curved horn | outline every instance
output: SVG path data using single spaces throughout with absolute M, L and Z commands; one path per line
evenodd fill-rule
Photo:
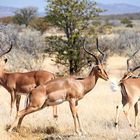
M 131 70 L 133 72 L 138 69 L 140 68 L 140 65 L 135 67 Z
M 86 49 L 85 47 L 85 43 L 86 41 L 84 39 L 84 46 L 83 47 L 86 52 L 94 57 L 96 61 L 96 65 L 98 65 L 100 62 L 98 58 L 93 54 Z
M 14 44 L 10 43 L 10 47 L 7 51 L 0 55 L 0 57 L 1 57 L 6 54 L 10 52 L 13 46 L 13 45 Z
M 98 50 L 102 55 L 103 56 L 101 62 L 103 62 L 105 58 L 106 54 L 104 52 L 103 54 L 103 50 L 102 52 L 100 48 L 99 49 L 98 38 L 96 38 L 96 46 Z
M 138 49 L 138 50 L 134 52 L 132 56 L 131 55 L 129 59 L 127 59 L 127 71 L 133 71 L 132 70 L 135 71 L 133 69 L 131 70 L 130 66 L 129 63 L 129 62 L 140 49 Z M 134 69 L 135 69 L 135 68 L 134 67 Z M 138 68 L 137 67 L 137 69 L 138 69 Z

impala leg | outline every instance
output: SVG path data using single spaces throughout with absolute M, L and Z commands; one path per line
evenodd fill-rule
M 19 107 L 20 103 L 21 95 L 16 95 L 16 105 L 17 113 L 19 111 Z
M 120 105 L 116 107 L 116 114 L 115 123 L 115 127 L 118 128 L 118 124 L 120 112 L 122 110 L 123 106 L 121 103 Z
M 78 130 L 76 120 L 76 118 L 80 119 L 77 117 L 77 112 L 76 103 L 75 99 L 72 99 L 68 102 L 70 103 L 70 107 L 74 121 L 75 131 L 78 135 L 82 135 L 81 134 Z M 79 125 L 79 127 L 82 127 L 80 125 L 80 121 L 78 121 Z M 81 129 L 82 128 L 80 128 L 80 129 Z
M 11 103 L 10 116 L 12 115 L 14 104 L 16 100 L 15 93 L 13 90 L 11 93 Z
M 136 102 L 135 106 L 134 104 L 135 114 L 135 120 L 134 127 L 136 128 L 137 127 L 137 123 L 138 111 L 138 102 Z
M 87 134 L 82 127 L 79 117 L 78 112 L 76 112 L 76 118 L 77 118 L 80 130 L 82 133 L 83 134 Z
M 38 110 L 39 110 L 38 106 L 34 107 L 36 106 L 31 106 L 27 107 L 27 108 L 22 110 L 18 112 L 16 117 L 9 130 L 7 131 L 9 132 L 13 131 L 12 130 L 16 125 L 18 122 L 18 126 L 19 128 L 21 124 L 24 117 L 29 114 Z
M 34 91 L 33 94 L 30 94 L 30 100 L 28 101 L 30 101 L 28 106 L 24 109 L 18 112 L 16 117 L 9 130 L 8 129 L 9 132 L 12 131 L 12 130 L 16 125 L 17 124 L 19 128 L 21 124 L 24 117 L 29 114 L 33 112 L 37 111 L 43 108 L 43 106 L 45 103 L 46 98 L 43 98 L 43 96 L 37 96 L 38 94 L 38 92 Z
M 22 123 L 22 121 L 25 116 L 25 115 L 21 117 L 20 117 L 18 121 L 17 128 L 21 128 L 20 127 Z
M 57 112 L 57 105 L 54 105 L 53 108 L 53 117 L 57 120 L 58 117 Z
M 129 113 L 131 112 L 129 112 L 131 108 L 133 105 L 134 104 L 130 103 L 132 104 L 128 103 L 124 106 L 124 113 L 128 121 L 130 127 L 132 127 L 132 123 L 131 123 L 129 115 L 131 115 Z
M 115 126 L 118 130 L 118 125 L 120 112 L 124 107 L 127 103 L 127 98 L 124 96 L 125 90 L 123 86 L 121 89 L 122 100 L 120 105 L 116 107 L 116 113 L 115 122 Z
M 29 107 L 26 111 L 22 113 L 21 117 L 20 117 L 18 122 L 17 127 L 20 128 L 23 118 L 27 115 L 34 112 L 41 110 L 43 108 L 35 107 Z

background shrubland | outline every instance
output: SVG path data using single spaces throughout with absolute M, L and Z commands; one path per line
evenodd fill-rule
M 1 49 L 6 50 L 10 45 L 11 42 L 13 45 L 13 49 L 7 57 L 9 58 L 8 60 L 10 65 L 9 66 L 9 70 L 15 71 L 24 70 L 28 71 L 29 70 L 34 70 L 41 69 L 41 66 L 44 58 L 43 51 L 45 48 L 45 43 L 43 37 L 42 37 L 40 32 L 34 29 L 27 28 L 20 26 L 12 24 L 5 25 L 5 26 L 1 24 L 0 27 L 1 32 L 0 32 L 2 37 L 1 38 Z
M 13 48 L 12 50 L 8 55 L 7 53 L 8 61 L 8 67 L 9 71 L 25 71 L 43 69 L 43 67 L 42 63 L 44 62 L 45 58 L 49 56 L 49 54 L 45 53 L 45 50 L 50 47 L 46 44 L 46 33 L 48 37 L 47 31 L 43 34 L 39 31 L 35 29 L 31 28 L 26 28 L 23 26 L 19 26 L 14 24 L 10 24 L 4 25 L 1 22 L 0 27 L 0 32 L 1 36 L 0 40 L 1 44 L 0 43 L 1 48 L 1 52 L 5 50 L 9 47 L 11 40 L 13 44 Z M 104 34 L 99 36 L 99 44 L 104 51 L 110 56 L 114 55 L 114 54 L 128 57 L 132 55 L 134 51 L 135 51 L 140 48 L 139 46 L 140 42 L 140 35 L 139 31 L 134 28 L 136 27 L 130 28 L 124 28 L 123 26 L 121 30 L 119 26 L 119 28 L 114 28 L 112 29 L 110 34 Z M 139 63 L 139 53 L 137 53 L 133 60 L 134 60 L 134 65 Z M 90 39 L 90 45 L 88 46 L 93 46 L 95 49 L 95 41 L 92 42 L 92 39 Z M 59 33 L 57 33 L 57 29 L 53 34 L 56 32 L 57 35 L 63 35 L 63 31 L 59 31 Z M 58 67 L 61 67 L 60 63 L 59 65 L 58 63 Z M 53 54 L 54 58 L 55 58 L 55 53 Z M 66 68 L 64 73 L 67 72 Z M 49 31 L 49 34 L 51 34 L 51 31 Z M 53 57 L 52 60 L 54 60 Z M 60 73 L 63 75 L 61 72 Z

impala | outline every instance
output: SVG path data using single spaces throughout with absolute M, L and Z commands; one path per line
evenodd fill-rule
M 122 101 L 121 105 L 117 106 L 116 109 L 116 114 L 115 125 L 118 129 L 118 125 L 120 110 L 123 109 L 125 115 L 131 128 L 132 128 L 132 124 L 129 117 L 130 113 L 130 109 L 133 107 L 134 107 L 135 113 L 135 120 L 134 125 L 135 129 L 137 125 L 138 107 L 138 102 L 140 98 L 140 77 L 134 75 L 134 71 L 138 69 L 139 67 L 140 69 L 140 65 L 133 68 L 130 68 L 129 62 L 132 58 L 139 50 L 138 50 L 128 59 L 127 60 L 127 72 L 125 73 L 123 78 L 121 79 L 119 84 L 121 88 L 122 99 L 121 103 Z
M 80 135 L 85 133 L 81 125 L 77 110 L 78 101 L 83 98 L 86 94 L 94 88 L 96 84 L 98 79 L 101 78 L 105 80 L 107 80 L 109 79 L 107 74 L 103 67 L 102 63 L 96 55 L 89 52 L 84 45 L 84 50 L 89 54 L 93 56 L 96 61 L 96 64 L 92 69 L 89 75 L 85 78 L 81 78 L 71 77 L 73 76 L 67 77 L 57 78 L 51 81 L 50 81 L 45 85 L 41 85 L 32 90 L 29 96 L 29 103 L 26 108 L 18 112 L 15 120 L 11 126 L 8 131 L 12 131 L 12 130 L 16 125 L 17 123 L 18 129 L 21 125 L 21 123 L 24 117 L 25 116 L 30 113 L 40 110 L 45 107 L 59 104 L 63 103 L 64 101 L 68 101 L 69 103 L 70 109 L 74 120 L 75 132 Z M 98 38 L 96 44 L 98 50 L 102 55 L 103 56 L 102 61 L 105 56 L 105 54 L 99 49 L 98 44 Z M 78 125 L 77 127 L 77 123 L 78 121 Z M 78 131 L 78 127 L 79 125 L 79 129 Z
M 2 56 L 10 52 L 12 48 L 12 43 L 7 51 L 0 55 L 0 85 L 1 85 L 6 89 L 7 89 L 11 96 L 11 108 L 10 115 L 12 112 L 15 101 L 16 103 L 16 108 L 18 113 L 19 109 L 19 105 L 21 97 L 21 94 L 18 93 L 21 93 L 25 95 L 28 95 L 31 90 L 37 86 L 42 84 L 46 84 L 49 80 L 51 80 L 55 78 L 54 74 L 47 71 L 34 71 L 23 73 L 18 72 L 12 73 L 5 72 L 3 69 L 4 65 L 7 61 L 7 59 L 2 59 Z M 57 111 L 55 106 L 53 112 L 54 113 L 54 117 L 57 117 Z

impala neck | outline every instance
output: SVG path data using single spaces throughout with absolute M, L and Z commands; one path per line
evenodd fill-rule
M 99 77 L 98 76 L 96 72 L 95 67 L 93 67 L 88 77 L 85 78 L 83 82 L 84 84 L 85 90 L 84 94 L 85 94 L 92 90 L 96 84 Z
M 6 81 L 6 73 L 2 70 L 0 70 L 0 85 L 4 86 Z

